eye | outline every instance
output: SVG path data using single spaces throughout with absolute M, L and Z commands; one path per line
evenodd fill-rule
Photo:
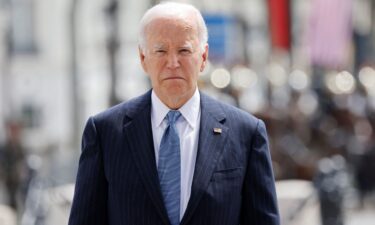
M 166 50 L 162 49 L 156 49 L 154 52 L 155 56 L 160 57 L 164 56 L 167 52 Z
M 182 54 L 190 54 L 191 52 L 191 50 L 189 49 L 181 49 L 178 51 Z

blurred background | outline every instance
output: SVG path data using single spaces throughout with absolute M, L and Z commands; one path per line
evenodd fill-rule
M 202 12 L 208 27 L 210 52 L 209 64 L 199 79 L 200 89 L 209 95 L 248 111 L 265 121 L 268 129 L 282 224 L 326 225 L 355 224 L 368 225 L 375 224 L 375 53 L 375 3 L 370 0 L 189 0 Z M 78 163 L 82 130 L 87 118 L 113 105 L 143 93 L 151 87 L 138 61 L 137 36 L 140 18 L 147 9 L 160 1 L 149 0 L 0 0 L 0 225 L 33 225 L 66 224 L 70 209 Z

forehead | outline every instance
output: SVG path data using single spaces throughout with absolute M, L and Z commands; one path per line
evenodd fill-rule
M 193 19 L 185 18 L 179 18 L 173 17 L 175 18 L 165 17 L 154 18 L 145 28 L 146 38 L 148 42 L 152 41 L 163 42 L 170 41 L 179 42 L 183 41 L 183 42 L 191 40 L 198 40 L 198 32 L 197 25 Z

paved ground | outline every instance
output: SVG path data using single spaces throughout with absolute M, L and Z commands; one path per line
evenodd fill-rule
M 47 194 L 51 202 L 48 212 L 49 212 L 45 219 L 46 224 L 63 225 L 67 224 L 68 217 L 70 209 L 69 195 L 71 195 L 72 187 L 68 187 L 68 189 L 64 188 L 59 190 L 54 190 L 56 193 L 51 192 Z M 371 203 L 372 204 L 368 204 L 363 208 L 356 208 L 354 207 L 345 211 L 345 221 L 344 225 L 375 225 L 375 204 Z M 282 225 L 321 225 L 319 211 L 319 206 L 316 201 L 312 201 L 306 205 L 306 208 L 299 212 L 291 221 L 287 222 L 283 221 Z
M 353 212 L 349 213 L 349 214 L 347 217 L 346 224 L 349 225 L 375 225 L 375 208 L 371 208 L 373 209 L 366 209 Z
M 320 218 L 319 203 L 315 192 L 312 188 L 311 184 L 307 183 L 298 185 L 291 183 L 294 188 L 290 189 L 290 186 L 284 186 L 284 188 L 278 188 L 279 205 L 282 221 L 282 225 L 321 225 Z M 42 196 L 44 196 L 41 206 L 48 208 L 47 213 L 44 217 L 45 224 L 66 225 L 70 209 L 71 198 L 73 194 L 73 186 L 64 186 L 64 185 L 59 188 L 48 189 L 44 189 Z M 345 209 L 345 221 L 344 225 L 375 225 L 375 193 L 374 196 L 367 198 L 363 208 L 359 208 L 355 195 L 348 201 L 353 204 Z M 60 156 L 58 161 L 57 159 L 51 162 L 54 167 L 59 169 L 54 170 L 50 170 L 51 173 L 59 175 L 54 177 L 57 180 L 69 180 L 68 174 L 72 174 L 72 170 L 76 170 L 76 168 L 69 168 L 66 166 L 56 166 L 54 162 L 72 162 L 71 157 L 63 157 Z M 5 203 L 4 189 L 0 182 L 0 205 Z M 23 219 L 34 220 L 35 218 L 26 216 L 24 215 Z M 308 199 L 302 205 L 301 202 L 304 198 Z M 58 182 L 53 182 L 57 186 L 62 185 Z M 74 167 L 76 163 L 74 161 L 74 165 L 70 165 L 70 167 Z M 60 171 L 65 171 L 62 175 Z M 302 192 L 301 190 L 306 190 Z M 1 220 L 0 225 L 2 225 Z M 30 224 L 35 224 L 31 222 Z

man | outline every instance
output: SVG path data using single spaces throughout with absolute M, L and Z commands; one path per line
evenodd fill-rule
M 22 130 L 21 123 L 17 121 L 10 120 L 6 122 L 6 140 L 3 146 L 0 146 L 0 179 L 4 176 L 4 180 L 6 191 L 6 195 L 8 198 L 8 203 L 14 210 L 18 210 L 22 208 L 22 204 L 19 204 L 23 201 L 24 193 L 22 188 L 25 184 L 28 173 L 28 169 L 26 165 L 26 157 L 25 150 L 22 144 L 21 138 L 21 134 Z
M 142 19 L 139 46 L 140 59 L 144 70 L 150 77 L 153 89 L 142 96 L 116 106 L 89 119 L 83 135 L 82 150 L 77 178 L 75 194 L 69 224 L 73 225 L 94 224 L 129 225 L 242 225 L 246 224 L 263 225 L 277 225 L 279 221 L 273 175 L 265 127 L 262 121 L 238 109 L 218 102 L 199 92 L 197 88 L 198 75 L 204 68 L 208 58 L 207 29 L 199 11 L 190 5 L 178 3 L 164 3 L 155 6 L 147 11 Z

